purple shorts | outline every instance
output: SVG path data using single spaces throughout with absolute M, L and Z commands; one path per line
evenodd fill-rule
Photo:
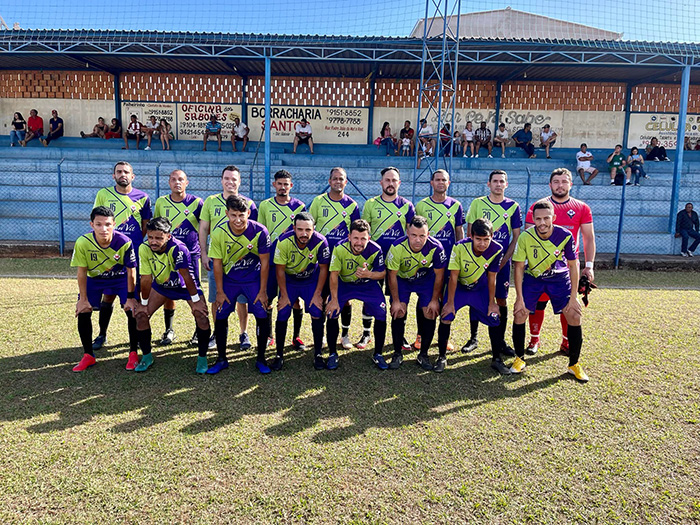
M 397 277 L 399 301 L 408 304 L 410 300 L 411 293 L 415 293 L 418 298 L 418 306 L 422 308 L 427 307 L 432 298 L 435 279 L 434 273 L 422 279 L 411 281 Z
M 240 295 L 245 296 L 248 304 L 248 311 L 253 314 L 256 318 L 267 318 L 267 312 L 259 302 L 253 302 L 260 291 L 260 285 L 259 281 L 255 282 L 232 282 L 224 280 L 223 286 L 224 292 L 231 302 L 224 304 L 221 309 L 216 315 L 216 319 L 227 319 L 231 313 L 235 310 L 236 298 Z
M 288 277 L 286 279 L 286 290 L 291 304 L 278 311 L 277 319 L 281 321 L 287 321 L 291 315 L 292 307 L 298 299 L 302 299 L 304 303 L 305 312 L 316 318 L 321 318 L 324 314 L 319 308 L 310 304 L 318 282 L 318 271 L 309 278 L 302 281 L 298 281 Z
M 495 297 L 498 299 L 507 299 L 508 295 L 509 287 L 509 283 L 511 271 L 511 260 L 509 260 L 503 268 L 499 271 L 497 275 L 496 282 Z
M 523 285 L 523 298 L 525 306 L 530 313 L 534 313 L 538 302 L 543 293 L 546 293 L 549 297 L 555 314 L 560 314 L 570 300 L 571 292 L 571 284 L 569 272 L 557 277 L 545 279 L 536 278 L 528 274 L 524 274 Z
M 363 302 L 363 312 L 372 317 L 378 320 L 386 321 L 386 308 L 385 297 L 382 290 L 381 281 L 371 281 L 360 283 L 346 283 L 339 279 L 338 286 L 338 302 L 341 309 L 351 300 L 358 300 Z
M 125 304 L 127 297 L 127 279 L 125 275 L 123 278 L 111 279 L 101 279 L 87 278 L 87 298 L 91 306 L 95 309 L 99 309 L 101 301 L 103 295 L 118 295 L 121 305 Z
M 157 283 L 153 282 L 151 288 L 161 295 L 173 301 L 178 300 L 190 301 L 191 297 L 189 293 L 186 288 L 165 288 Z M 205 295 L 198 285 L 197 288 L 197 294 L 203 297 Z
M 477 286 L 471 289 L 459 283 L 456 290 L 454 302 L 455 310 L 455 314 L 468 305 L 470 308 L 470 318 L 475 319 L 488 326 L 498 326 L 500 321 L 498 316 L 488 316 L 488 304 L 489 294 L 487 285 Z M 450 314 L 442 319 L 446 321 L 451 321 L 455 319 L 455 315 Z

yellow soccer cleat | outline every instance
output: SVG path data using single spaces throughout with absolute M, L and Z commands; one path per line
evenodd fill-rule
M 581 382 L 588 382 L 589 378 L 582 368 L 579 362 L 574 365 L 568 367 L 568 373 L 574 375 L 577 380 Z
M 516 374 L 522 373 L 526 367 L 526 363 L 523 358 L 517 357 L 516 358 L 512 365 L 510 369 L 511 373 Z

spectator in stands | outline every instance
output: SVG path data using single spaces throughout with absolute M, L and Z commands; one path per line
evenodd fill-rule
M 429 126 L 426 119 L 421 119 L 419 131 L 418 135 L 420 143 L 421 150 L 424 155 L 429 156 L 433 155 L 435 150 L 436 144 L 436 138 L 433 130 L 431 126 Z
M 15 144 L 15 139 L 21 146 L 26 136 L 27 124 L 21 113 L 15 112 L 11 123 L 12 127 L 10 134 L 10 147 L 13 147 Z
M 577 167 L 577 171 L 584 185 L 591 185 L 591 181 L 596 177 L 599 172 L 598 169 L 591 166 L 591 162 L 595 157 L 589 152 L 587 152 L 587 144 L 583 142 L 580 146 L 580 151 L 576 153 Z M 584 175 L 587 173 L 589 174 L 588 178 Z
M 630 185 L 631 172 L 630 168 L 626 165 L 626 161 L 624 156 L 622 153 L 622 146 L 619 144 L 615 146 L 614 151 L 607 157 L 607 161 L 610 172 L 610 185 L 622 185 L 626 178 L 626 184 Z
M 627 159 L 627 164 L 631 172 L 635 177 L 634 186 L 639 186 L 639 181 L 641 177 L 647 179 L 649 178 L 645 171 L 643 167 L 644 160 L 637 147 L 631 147 L 630 154 Z
M 474 132 L 475 144 L 475 157 L 479 158 L 479 153 L 481 148 L 487 148 L 488 152 L 488 158 L 492 158 L 492 152 L 491 131 L 487 127 L 486 121 L 480 121 L 480 127 Z
M 123 133 L 121 123 L 119 119 L 113 118 L 111 122 L 110 126 L 108 126 L 108 131 L 104 134 L 104 138 L 107 139 L 117 138 L 121 138 Z
M 296 153 L 297 148 L 299 144 L 308 144 L 311 154 L 313 154 L 313 147 L 312 128 L 309 122 L 303 117 L 300 122 L 296 124 L 295 129 L 295 133 L 293 153 Z
M 392 133 L 391 126 L 390 128 L 389 122 L 384 122 L 380 134 L 380 143 L 378 146 L 378 148 L 384 145 L 386 149 L 386 156 L 390 156 L 392 152 L 399 153 L 396 149 L 395 138 Z
M 689 136 L 686 136 L 684 140 L 684 150 L 693 150 L 693 146 L 691 142 L 691 140 Z
M 92 134 L 87 134 L 82 131 L 80 133 L 81 138 L 105 138 L 107 132 L 110 131 L 109 127 L 105 123 L 104 117 L 99 117 L 98 122 L 93 128 Z M 121 132 L 119 136 L 121 138 Z
M 453 155 L 456 156 L 462 156 L 463 154 L 462 146 L 461 141 L 461 134 L 459 131 L 455 131 L 453 135 Z
M 550 153 L 550 149 L 556 142 L 557 135 L 555 131 L 551 128 L 550 124 L 546 124 L 541 128 L 540 139 L 540 148 L 544 148 L 546 153 L 546 158 L 551 159 Z
M 415 143 L 414 140 L 415 131 L 411 127 L 411 122 L 408 120 L 406 120 L 403 127 L 400 132 L 399 138 L 402 144 L 402 155 L 403 153 L 403 148 L 406 144 L 405 140 L 408 139 L 408 144 L 410 151 L 410 155 L 413 155 Z
M 236 142 L 241 141 L 243 142 L 241 151 L 245 153 L 249 137 L 249 133 L 250 131 L 248 127 L 245 123 L 241 122 L 240 118 L 234 116 L 233 122 L 233 126 L 231 138 L 232 145 L 232 149 L 235 153 L 237 151 Z
M 59 138 L 64 135 L 64 124 L 63 119 L 58 116 L 57 110 L 52 110 L 52 117 L 49 121 L 49 131 L 46 137 L 41 140 L 44 146 L 48 146 L 51 141 Z
M 666 150 L 663 146 L 659 146 L 657 137 L 653 137 L 650 142 L 650 143 L 645 149 L 647 157 L 646 161 L 647 160 L 652 161 L 670 161 L 666 154 Z
M 502 151 L 501 157 L 505 159 L 505 149 L 507 144 L 509 140 L 509 136 L 508 132 L 505 127 L 505 123 L 500 123 L 493 139 L 493 147 L 500 147 Z
M 698 139 L 694 148 L 694 150 L 700 150 L 700 138 L 699 141 Z
M 218 144 L 218 151 L 222 151 L 222 135 L 221 137 L 222 130 L 222 126 L 220 122 L 218 122 L 216 114 L 211 114 L 209 122 L 207 122 L 204 133 L 203 138 L 203 151 L 207 151 L 207 142 L 209 137 L 216 137 Z
M 463 137 L 462 143 L 463 145 L 463 156 L 473 158 L 474 156 L 474 133 L 471 120 L 466 122 L 465 128 L 462 133 Z
M 152 115 L 145 124 L 142 129 L 145 136 L 147 140 L 147 145 L 145 148 L 146 151 L 150 151 L 152 138 L 154 134 L 158 134 L 160 127 L 159 123 L 156 117 Z
M 527 122 L 522 129 L 518 131 L 513 135 L 513 139 L 515 143 L 516 147 L 522 148 L 528 156 L 531 159 L 536 157 L 535 152 L 534 154 L 535 148 L 532 143 L 532 139 L 531 124 Z
M 700 243 L 700 223 L 698 215 L 693 209 L 693 203 L 687 203 L 684 209 L 677 214 L 675 237 L 681 237 L 682 238 L 680 255 L 685 257 L 692 256 Z M 695 240 L 688 250 L 688 241 L 691 236 Z
M 129 149 L 128 140 L 131 139 L 136 139 L 136 148 L 139 149 L 140 140 L 143 135 L 142 129 L 142 125 L 139 121 L 137 115 L 131 115 L 129 124 L 123 134 L 125 145 L 122 149 Z
M 158 134 L 159 134 L 163 150 L 170 150 L 170 142 L 171 138 L 175 138 L 172 135 L 172 127 L 170 123 L 164 118 L 162 118 L 159 123 L 159 127 Z
M 440 131 L 441 154 L 446 157 L 451 155 L 451 149 L 450 145 L 451 135 L 451 127 L 449 123 L 445 123 Z
M 36 138 L 43 141 L 44 125 L 43 118 L 38 116 L 38 111 L 35 109 L 30 110 L 30 111 L 30 116 L 27 121 L 27 133 L 25 139 L 21 142 L 22 146 L 26 146 L 27 143 Z

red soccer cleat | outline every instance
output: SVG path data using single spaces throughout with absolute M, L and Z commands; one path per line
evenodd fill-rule
M 568 339 L 563 339 L 559 349 L 562 354 L 568 355 L 569 353 L 569 344 Z
M 81 360 L 73 369 L 74 372 L 83 372 L 88 368 L 96 364 L 96 360 L 95 357 L 89 354 L 84 354 Z
M 138 353 L 135 351 L 133 351 L 129 353 L 128 360 L 126 366 L 126 370 L 133 371 L 139 363 Z

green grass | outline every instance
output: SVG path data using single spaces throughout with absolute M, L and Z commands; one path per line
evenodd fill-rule
M 585 312 L 583 362 L 592 381 L 582 386 L 565 374 L 567 359 L 553 351 L 558 347 L 559 320 L 548 313 L 543 333 L 543 351 L 529 360 L 523 377 L 498 378 L 490 371 L 486 329 L 480 328 L 481 343 L 475 354 L 450 354 L 448 371 L 441 375 L 420 371 L 410 355 L 399 372 L 380 372 L 371 366 L 369 351 L 341 352 L 341 368 L 334 373 L 313 371 L 310 355 L 289 351 L 284 371 L 264 377 L 254 371 L 252 355 L 231 347 L 231 367 L 217 376 L 198 377 L 194 372 L 195 350 L 179 342 L 166 350 L 156 349 L 156 366 L 142 376 L 126 372 L 126 324 L 120 311 L 114 313 L 108 347 L 98 353 L 98 365 L 82 375 L 70 372 L 80 356 L 74 314 L 75 281 L 3 278 L 0 305 L 0 443 L 0 522 L 58 523 L 557 523 L 687 523 L 700 521 L 698 359 L 700 291 L 613 289 L 614 275 L 602 272 L 596 277 L 604 287 L 595 291 Z M 182 304 L 175 318 L 179 340 L 189 339 L 194 324 Z M 674 274 L 658 274 L 652 281 L 638 275 L 641 286 L 673 286 Z M 46 275 L 68 265 L 41 259 L 30 270 Z M 457 346 L 466 341 L 468 324 L 458 318 L 452 337 Z M 162 331 L 162 314 L 155 314 L 154 333 Z M 352 337 L 359 337 L 359 315 L 355 315 Z M 0 274 L 9 274 L 7 260 L 0 260 Z M 676 279 L 678 286 L 688 287 L 684 273 Z M 305 318 L 303 337 L 310 340 L 309 323 Z M 633 287 L 636 273 L 622 281 Z M 19 273 L 31 273 L 23 259 Z

